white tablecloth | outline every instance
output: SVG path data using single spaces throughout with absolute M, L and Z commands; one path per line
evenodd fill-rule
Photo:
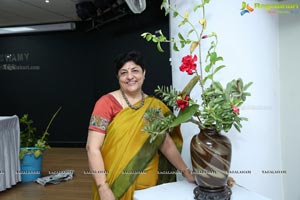
M 10 188 L 18 182 L 21 181 L 21 174 L 16 172 L 20 171 L 20 161 L 18 157 L 19 156 L 20 140 L 20 133 L 19 120 L 17 116 L 13 116 L 9 117 L 0 117 L 0 191 L 7 190 L 5 189 Z
M 139 190 L 135 191 L 134 196 L 134 200 L 155 200 L 153 199 L 160 200 L 194 200 L 194 196 L 193 191 L 196 186 L 195 184 L 189 183 L 186 181 L 180 181 L 176 182 L 170 183 L 160 185 L 142 190 Z M 270 199 L 262 196 L 254 192 L 249 191 L 243 188 L 236 186 L 235 185 L 232 189 L 232 193 L 231 200 L 270 200 Z

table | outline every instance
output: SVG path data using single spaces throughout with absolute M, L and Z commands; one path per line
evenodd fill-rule
M 135 191 L 134 196 L 134 200 L 151 200 L 155 199 L 160 200 L 170 199 L 171 200 L 194 200 L 194 196 L 193 191 L 196 186 L 195 184 L 189 183 L 188 182 L 184 180 L 185 181 L 180 181 L 176 182 L 168 183 L 156 186 L 142 190 L 139 190 Z M 244 188 L 242 188 L 238 186 L 234 186 L 232 189 L 232 193 L 231 200 L 270 200 L 270 199 L 262 196 L 254 192 L 252 192 Z
M 21 174 L 16 172 L 20 171 L 19 149 L 20 147 L 20 132 L 19 119 L 15 114 L 14 116 L 4 117 L 0 117 L 0 191 L 7 190 L 5 189 L 10 188 L 17 183 L 21 181 Z

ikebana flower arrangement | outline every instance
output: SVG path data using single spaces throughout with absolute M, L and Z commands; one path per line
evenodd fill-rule
M 202 0 L 199 4 L 194 6 L 192 11 L 186 11 L 183 15 L 179 12 L 176 6 L 171 6 L 168 0 L 163 0 L 161 9 L 165 9 L 166 15 L 171 14 L 175 18 L 180 18 L 179 27 L 188 26 L 190 29 L 187 34 L 178 33 L 178 35 L 169 39 L 159 30 L 154 34 L 146 32 L 141 35 L 148 41 L 156 43 L 158 51 L 163 52 L 161 44 L 165 42 L 171 43 L 174 51 L 187 51 L 189 47 L 189 54 L 182 57 L 182 64 L 177 68 L 183 73 L 192 78 L 181 92 L 172 87 L 162 86 L 158 87 L 155 92 L 167 105 L 179 111 L 176 117 L 172 114 L 163 116 L 159 109 L 152 108 L 147 111 L 145 117 L 147 122 L 143 130 L 151 134 L 152 142 L 158 134 L 163 134 L 172 128 L 182 123 L 189 122 L 195 123 L 201 129 L 214 127 L 218 132 L 228 132 L 234 126 L 239 132 L 242 127 L 241 121 L 248 119 L 241 116 L 240 107 L 250 95 L 246 90 L 251 86 L 252 82 L 245 84 L 241 78 L 239 78 L 229 81 L 225 86 L 215 79 L 216 74 L 221 72 L 225 66 L 220 62 L 224 59 L 216 53 L 216 49 L 218 42 L 218 38 L 216 32 L 206 33 L 207 21 L 205 14 L 205 7 L 211 0 Z M 197 89 L 201 90 L 201 102 L 197 102 L 195 97 L 191 97 L 191 91 Z M 201 12 L 196 16 L 201 16 L 198 21 L 192 21 L 189 16 L 190 12 Z M 201 44 L 209 42 L 210 46 L 206 51 L 205 59 Z

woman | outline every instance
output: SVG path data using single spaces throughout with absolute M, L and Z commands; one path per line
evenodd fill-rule
M 150 97 L 143 93 L 142 88 L 146 73 L 141 55 L 137 52 L 129 52 L 119 56 L 116 62 L 117 76 L 119 81 L 120 89 L 112 92 L 103 96 L 97 101 L 92 114 L 87 142 L 87 151 L 90 169 L 92 173 L 94 181 L 93 188 L 93 200 L 111 200 L 118 199 L 127 200 L 131 200 L 133 197 L 134 190 L 147 188 L 168 181 L 174 181 L 174 174 L 169 175 L 165 174 L 160 175 L 161 170 L 171 170 L 170 163 L 178 169 L 190 182 L 194 182 L 194 177 L 183 161 L 175 144 L 181 146 L 182 140 L 178 127 L 171 133 L 163 137 L 158 137 L 155 142 L 150 143 L 148 134 L 142 131 L 144 123 L 143 116 L 148 107 L 160 107 L 163 113 L 170 112 L 167 106 L 157 99 Z

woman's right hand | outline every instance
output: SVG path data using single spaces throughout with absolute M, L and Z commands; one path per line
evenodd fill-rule
M 106 184 L 100 187 L 98 191 L 100 196 L 100 199 L 103 200 L 116 200 L 116 199 L 112 191 L 107 183 Z

